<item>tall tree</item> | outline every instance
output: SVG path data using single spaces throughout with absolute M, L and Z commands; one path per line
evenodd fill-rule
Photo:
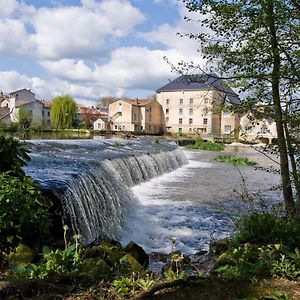
M 76 103 L 72 97 L 67 95 L 63 96 L 60 96 L 56 97 L 52 100 L 50 108 L 51 114 L 51 120 L 52 124 L 55 128 L 60 129 L 71 128 L 73 125 L 76 119 L 77 113 L 77 107 Z
M 246 103 L 257 103 L 272 106 L 277 128 L 281 176 L 286 213 L 292 216 L 295 212 L 295 204 L 292 186 L 299 182 L 299 171 L 291 172 L 289 162 L 294 156 L 289 138 L 290 134 L 289 114 L 299 106 L 300 68 L 300 30 L 299 0 L 183 0 L 189 10 L 200 13 L 199 23 L 201 27 L 206 29 L 198 33 L 190 33 L 188 36 L 199 41 L 202 51 L 208 62 L 210 72 L 216 72 L 223 78 L 230 80 L 244 92 Z M 299 192 L 297 196 L 299 202 Z
M 22 106 L 21 106 L 18 111 L 18 118 L 17 116 L 18 122 L 22 130 L 27 131 L 29 128 L 32 122 L 32 111 Z

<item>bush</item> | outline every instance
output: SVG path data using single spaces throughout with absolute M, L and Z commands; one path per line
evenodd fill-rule
M 17 140 L 11 137 L 0 136 L 0 172 L 10 172 L 11 175 L 21 177 L 25 175 L 22 168 L 30 158 L 28 155 L 28 150 Z
M 297 220 L 279 217 L 274 214 L 268 213 L 260 213 L 258 212 L 244 218 L 239 222 L 237 230 L 233 237 L 232 242 L 233 245 L 239 245 L 248 242 L 257 244 L 278 243 L 293 249 L 300 246 L 300 224 Z
M 47 211 L 48 208 L 40 190 L 36 187 L 31 179 L 25 176 L 22 178 L 12 177 L 5 173 L 0 173 L 0 247 L 3 249 L 16 246 L 20 242 L 31 245 L 48 237 L 50 223 L 51 225 L 50 217 Z
M 186 148 L 189 149 L 207 150 L 208 151 L 220 151 L 224 150 L 224 144 L 220 144 L 209 141 L 203 141 L 200 137 L 195 140 L 195 144 L 191 145 L 187 145 Z
M 245 157 L 241 157 L 232 155 L 221 155 L 217 157 L 216 156 L 215 161 L 220 162 L 228 163 L 232 164 L 236 166 L 252 166 L 256 165 L 256 162 L 252 161 Z

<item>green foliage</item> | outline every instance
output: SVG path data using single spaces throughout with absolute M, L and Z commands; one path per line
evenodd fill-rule
M 14 246 L 21 242 L 31 245 L 39 240 L 48 237 L 50 223 L 51 225 L 50 217 L 47 211 L 48 208 L 44 198 L 40 190 L 38 189 L 30 178 L 25 176 L 22 178 L 8 176 L 6 173 L 0 173 L 0 247 L 4 249 L 10 246 Z
M 285 294 L 279 291 L 274 291 L 271 295 L 263 297 L 265 298 L 263 299 L 270 300 L 290 300 L 290 298 Z
M 32 111 L 25 108 L 26 107 L 21 106 L 18 111 L 18 122 L 20 126 L 23 130 L 28 130 L 32 122 Z
M 135 281 L 131 278 L 126 277 L 122 277 L 118 279 L 115 279 L 112 284 L 114 288 L 118 294 L 124 297 L 127 296 L 127 297 L 132 295 L 134 293 Z
M 285 277 L 291 279 L 300 279 L 300 266 L 297 266 L 292 260 L 288 258 L 283 254 L 281 254 L 281 258 L 279 260 L 275 260 L 272 264 L 272 274 L 276 276 Z
M 154 285 L 156 281 L 153 275 L 151 274 L 150 276 L 147 272 L 146 277 L 142 277 L 140 278 L 136 281 L 136 285 L 144 291 L 148 290 L 149 289 Z
M 210 141 L 204 141 L 200 138 L 198 138 L 195 140 L 195 144 L 187 145 L 186 148 L 189 149 L 205 150 L 210 151 L 220 151 L 224 150 L 224 145 L 219 143 L 215 143 Z
M 77 113 L 77 107 L 76 103 L 72 97 L 67 95 L 65 96 L 59 96 L 55 98 L 52 100 L 50 110 L 51 108 L 51 120 L 52 124 L 56 129 L 60 129 L 71 128 L 73 125 L 76 119 Z
M 168 271 L 163 274 L 166 281 L 182 280 L 186 280 L 188 276 L 186 272 L 182 270 L 182 271 L 177 270 L 175 271 L 174 271 L 170 268 Z
M 27 151 L 24 145 L 23 145 L 17 140 L 11 137 L 0 136 L 0 172 L 10 172 L 11 175 L 18 176 L 23 176 L 24 172 L 22 168 L 30 158 L 28 155 L 28 149 Z
M 252 166 L 256 165 L 256 162 L 252 161 L 251 162 L 248 158 L 231 155 L 222 155 L 215 158 L 215 161 L 220 162 L 228 163 L 232 164 L 236 166 Z
M 278 243 L 290 248 L 293 249 L 299 246 L 300 242 L 300 223 L 296 219 L 284 218 L 279 217 L 274 214 L 268 213 L 260 213 L 258 212 L 244 218 L 239 222 L 237 230 L 232 239 L 231 243 L 234 245 L 238 245 L 247 242 L 259 244 L 274 243 Z
M 298 249 L 300 242 L 300 226 L 297 221 L 277 217 L 276 215 L 265 213 L 255 213 L 243 219 L 238 226 L 238 230 L 234 235 L 231 242 L 229 250 L 222 254 L 219 258 L 218 264 L 214 272 L 225 278 L 253 278 L 257 276 L 275 276 L 284 277 L 295 280 L 300 279 L 300 254 Z
M 26 278 L 43 278 L 48 277 L 54 275 L 62 275 L 68 273 L 77 273 L 80 263 L 80 250 L 77 243 L 75 243 L 70 245 L 64 250 L 59 249 L 53 250 L 50 249 L 46 246 L 43 247 L 42 252 L 43 257 L 38 264 L 29 264 L 25 266 L 19 263 L 13 264 L 12 270 L 17 277 Z

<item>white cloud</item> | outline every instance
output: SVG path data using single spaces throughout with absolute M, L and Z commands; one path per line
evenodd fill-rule
M 15 0 L 0 0 L 0 6 L 1 8 L 0 13 L 0 17 L 8 17 L 12 15 L 14 13 L 18 6 L 18 2 Z
M 0 54 L 6 56 L 10 56 L 24 54 L 30 51 L 31 46 L 24 25 L 21 21 L 17 20 L 9 19 L 0 20 Z
M 41 58 L 55 59 L 89 57 L 98 57 L 107 56 L 116 39 L 126 36 L 136 25 L 144 19 L 144 15 L 127 1 L 117 0 L 97 2 L 91 0 L 87 1 L 85 0 L 82 7 L 63 7 L 51 9 L 47 8 L 40 9 L 33 21 L 36 33 L 32 38 L 37 47 L 37 53 Z

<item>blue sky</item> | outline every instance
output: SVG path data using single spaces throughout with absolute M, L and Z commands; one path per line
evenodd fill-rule
M 1 57 L 0 66 L 0 89 L 7 93 L 20 88 L 29 88 L 36 93 L 38 99 L 49 99 L 62 94 L 68 94 L 74 97 L 77 102 L 96 104 L 100 97 L 109 96 L 140 98 L 151 96 L 155 91 L 177 75 L 171 72 L 171 68 L 162 57 L 166 56 L 174 64 L 182 60 L 203 64 L 197 49 L 197 42 L 179 37 L 176 32 L 194 32 L 198 30 L 197 23 L 185 23 L 184 16 L 188 14 L 181 0 L 69 0 L 65 1 L 53 0 L 48 1 L 26 0 L 0 0 L 0 53 Z

